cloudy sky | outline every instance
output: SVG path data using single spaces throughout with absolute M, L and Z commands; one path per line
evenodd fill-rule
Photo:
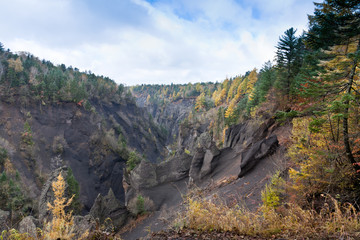
M 265 61 L 273 59 L 276 45 L 280 35 L 291 26 L 297 29 L 299 34 L 307 27 L 307 14 L 313 14 L 313 0 L 140 0 L 0 0 L 1 11 L 0 18 L 0 42 L 13 51 L 27 51 L 42 59 L 49 60 L 56 64 L 76 67 L 82 70 L 89 70 L 98 75 L 108 76 L 117 82 L 129 85 L 148 83 L 156 83 L 160 84 L 197 82 L 220 81 L 225 78 L 241 74 L 256 67 L 260 68 Z

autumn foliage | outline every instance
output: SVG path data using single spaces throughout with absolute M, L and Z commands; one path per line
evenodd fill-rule
M 53 204 L 47 202 L 47 205 L 52 214 L 52 220 L 46 225 L 44 234 L 46 239 L 71 239 L 74 237 L 73 228 L 73 221 L 72 212 L 66 213 L 65 208 L 71 205 L 73 197 L 66 199 L 65 195 L 65 181 L 60 172 L 56 182 L 52 182 L 52 186 L 55 198 Z

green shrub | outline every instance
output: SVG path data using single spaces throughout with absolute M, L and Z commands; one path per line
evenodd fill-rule
M 277 120 L 277 121 L 282 122 L 287 121 L 285 120 L 290 120 L 294 118 L 299 116 L 299 112 L 298 111 L 290 110 L 289 112 L 279 111 L 276 112 L 275 116 Z
M 25 203 L 26 199 L 20 188 L 20 177 L 18 176 L 12 176 L 8 175 L 4 170 L 0 176 L 0 209 L 6 210 L 10 210 L 14 211 L 22 209 Z
M 6 149 L 1 147 L 0 148 L 0 166 L 3 166 L 7 157 L 8 157 L 8 153 Z
M 82 208 L 82 205 L 79 199 L 79 195 L 80 189 L 78 181 L 76 180 L 74 176 L 71 168 L 69 168 L 67 174 L 66 180 L 67 186 L 67 192 L 69 197 L 74 196 L 70 206 L 71 210 L 73 210 L 74 214 L 79 214 Z
M 32 131 L 29 123 L 28 122 L 27 120 L 24 124 L 24 130 L 22 134 L 22 142 L 27 145 L 31 145 L 30 146 L 34 144 L 32 133 Z
M 137 197 L 136 206 L 136 207 L 138 214 L 141 214 L 145 212 L 144 202 L 144 198 L 140 195 Z
M 128 204 L 128 209 L 132 214 L 136 216 L 140 215 L 145 214 L 154 210 L 154 204 L 152 200 L 150 198 L 141 196 L 142 195 L 138 195 L 137 197 L 131 200 Z
M 129 171 L 133 170 L 141 161 L 141 158 L 137 155 L 135 151 L 131 152 L 130 153 L 128 159 L 126 163 L 127 169 Z
M 262 191 L 261 195 L 263 203 L 266 207 L 270 207 L 275 208 L 279 206 L 284 191 L 283 187 L 285 182 L 280 176 L 280 172 L 276 172 L 271 179 L 271 183 L 266 185 L 265 189 Z

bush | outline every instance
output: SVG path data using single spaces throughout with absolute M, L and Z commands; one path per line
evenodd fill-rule
M 7 160 L 8 154 L 8 153 L 6 149 L 1 147 L 0 148 L 0 166 L 3 166 L 5 162 L 6 158 Z
M 266 207 L 270 207 L 275 208 L 279 206 L 282 199 L 282 196 L 284 192 L 284 187 L 285 181 L 279 176 L 281 172 L 278 172 L 274 174 L 274 175 L 271 179 L 271 183 L 266 185 L 265 190 L 261 192 L 261 195 L 263 203 Z
M 53 140 L 52 149 L 54 154 L 62 154 L 64 152 L 64 148 L 66 145 L 67 144 L 66 141 L 63 136 L 56 136 L 56 138 L 55 136 Z
M 33 137 L 32 135 L 32 131 L 29 123 L 28 122 L 27 120 L 24 124 L 24 130 L 22 134 L 22 142 L 27 145 L 31 146 L 34 145 Z
M 132 214 L 136 216 L 140 215 L 145 214 L 154 210 L 154 204 L 152 200 L 150 198 L 141 196 L 142 195 L 138 195 L 137 198 L 132 199 L 128 204 L 128 209 Z
M 137 155 L 135 151 L 131 152 L 130 153 L 128 159 L 126 163 L 127 169 L 129 171 L 133 170 L 141 161 L 141 158 Z
M 288 111 L 290 112 L 278 111 L 277 111 L 275 115 L 276 119 L 280 122 L 284 122 L 284 121 L 293 119 L 294 118 L 299 116 L 299 112 L 292 110 Z

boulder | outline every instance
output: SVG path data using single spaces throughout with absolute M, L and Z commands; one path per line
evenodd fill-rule
M 204 158 L 202 166 L 200 172 L 200 178 L 202 178 L 211 173 L 215 167 L 216 163 L 214 160 L 216 156 L 217 156 L 220 154 L 220 150 L 216 147 L 215 143 L 212 142 L 209 148 L 210 149 L 206 149 Z
M 138 189 L 141 187 L 143 188 L 147 188 L 155 186 L 159 183 L 157 182 L 156 169 L 156 165 L 150 162 L 146 161 L 142 161 L 131 173 L 129 177 L 130 183 L 130 184 L 133 188 Z
M 96 222 L 94 218 L 90 215 L 85 215 L 87 216 L 74 216 L 74 235 L 75 233 L 74 239 L 78 239 L 81 238 L 81 237 L 87 230 L 89 234 L 90 233 L 93 232 L 96 228 Z
M 8 222 L 10 214 L 10 212 L 6 211 L 4 211 L 0 209 L 0 231 L 5 230 L 8 228 Z
M 218 149 L 216 145 L 211 139 L 210 135 L 207 132 L 206 134 L 202 134 L 199 140 L 199 145 L 202 147 L 197 148 L 197 149 L 191 163 L 189 174 L 190 178 L 190 182 L 197 181 L 204 177 L 208 175 L 213 171 L 216 166 L 216 161 L 214 161 L 216 156 L 220 155 L 220 150 Z
M 207 132 L 202 133 L 199 137 L 198 142 L 198 146 L 202 147 L 204 149 L 209 149 L 211 147 L 212 139 L 209 133 Z
M 188 176 L 189 171 L 192 158 L 190 155 L 183 153 L 182 155 L 174 157 L 169 160 L 165 162 L 163 162 L 156 166 L 156 172 L 157 180 L 159 184 L 169 182 L 177 181 L 184 178 Z
M 206 152 L 202 149 L 204 148 L 197 148 L 194 156 L 193 157 L 191 164 L 189 173 L 190 181 L 190 182 L 199 180 L 200 176 L 200 172 L 203 164 L 205 153 Z
M 35 238 L 36 240 L 37 234 L 37 226 L 39 226 L 39 221 L 32 216 L 28 216 L 24 218 L 23 218 L 19 224 L 19 232 L 22 233 L 28 233 L 29 236 Z
M 104 223 L 107 218 L 111 219 L 114 226 L 117 227 L 121 227 L 125 222 L 127 218 L 128 214 L 126 207 L 122 204 L 120 202 L 115 196 L 112 190 L 113 189 L 110 189 L 107 195 L 103 196 L 99 194 L 94 203 L 94 204 L 91 209 L 89 215 L 93 217 L 94 219 L 98 219 L 100 223 Z

